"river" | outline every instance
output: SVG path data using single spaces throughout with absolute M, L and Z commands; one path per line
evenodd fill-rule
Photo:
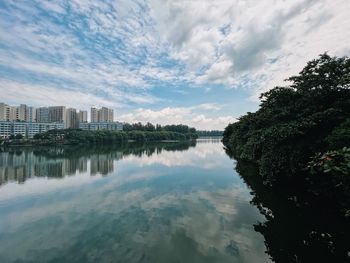
M 227 156 L 219 139 L 199 139 L 195 143 L 177 143 L 173 142 L 143 145 L 135 143 L 94 147 L 75 146 L 42 148 L 17 148 L 0 152 L 0 262 L 170 262 L 271 262 L 267 254 L 263 236 L 254 230 L 254 223 L 264 222 L 265 218 L 251 202 L 252 196 L 248 187 L 234 169 L 235 162 Z

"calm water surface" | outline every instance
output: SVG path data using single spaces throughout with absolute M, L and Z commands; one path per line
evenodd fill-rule
M 270 262 L 265 250 L 264 240 L 261 234 L 254 231 L 253 225 L 264 220 L 256 207 L 250 204 L 252 197 L 245 183 L 234 170 L 233 162 L 225 153 L 219 140 L 211 139 L 201 139 L 194 143 L 169 143 L 145 145 L 132 144 L 127 146 L 79 147 L 27 149 L 0 152 L 0 262 L 201 262 Z

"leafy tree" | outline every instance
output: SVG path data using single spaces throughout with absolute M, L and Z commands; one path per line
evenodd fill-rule
M 154 126 L 151 124 L 146 124 L 143 128 L 143 130 L 117 131 L 106 130 L 90 131 L 86 131 L 78 129 L 55 130 L 51 130 L 44 133 L 34 135 L 35 143 L 40 144 L 99 144 L 118 143 L 125 142 L 129 140 L 138 141 L 142 142 L 149 141 L 178 140 L 176 141 L 188 140 L 192 140 L 197 138 L 197 133 L 187 133 L 185 134 L 177 132 L 165 131 L 156 131 Z M 139 124 L 134 125 L 139 127 Z
M 223 134 L 223 142 L 229 155 L 237 159 L 237 169 L 252 191 L 254 197 L 252 201 L 266 217 L 266 221 L 255 225 L 255 230 L 264 235 L 268 253 L 275 262 L 347 262 L 349 258 L 349 237 L 348 233 L 350 212 L 350 83 L 350 60 L 347 56 L 340 58 L 322 54 L 317 59 L 310 61 L 298 75 L 289 78 L 290 85 L 283 87 L 276 87 L 262 94 L 260 107 L 258 111 L 241 116 L 238 121 L 227 126 Z M 295 227 L 290 228 L 291 221 Z
M 253 161 L 260 164 L 260 173 L 268 181 L 272 181 L 283 175 L 296 175 L 316 152 L 321 152 L 342 147 L 349 146 L 349 131 L 350 101 L 350 59 L 346 57 L 341 58 L 331 57 L 327 54 L 323 54 L 319 58 L 308 63 L 298 76 L 294 76 L 288 79 L 292 84 L 285 87 L 277 87 L 261 95 L 262 102 L 258 111 L 240 117 L 238 122 L 229 125 L 225 128 L 223 142 L 235 158 Z
M 23 135 L 21 134 L 16 134 L 15 137 L 15 139 L 23 139 Z
M 149 131 L 155 131 L 155 126 L 152 124 L 148 122 L 147 123 L 144 128 L 144 130 Z

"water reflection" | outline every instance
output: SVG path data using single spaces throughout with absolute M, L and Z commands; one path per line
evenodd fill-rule
M 232 172 L 232 162 L 225 154 L 219 140 L 198 140 L 196 144 L 129 145 L 125 146 L 89 148 L 70 147 L 57 149 L 48 148 L 35 150 L 32 154 L 30 149 L 22 150 L 21 154 L 41 159 L 36 164 L 64 161 L 58 177 L 54 177 L 48 172 L 42 177 L 33 172 L 33 177 L 28 177 L 19 184 L 15 181 L 8 181 L 0 187 L 0 262 L 192 262 L 269 262 L 262 236 L 254 231 L 253 224 L 264 220 L 258 210 L 249 203 L 251 196 L 245 184 L 237 174 Z M 4 162 L 8 168 L 34 165 L 24 160 L 23 164 L 17 160 L 13 162 Z M 107 171 L 108 176 L 103 176 L 101 171 Z M 91 176 L 95 170 L 99 172 L 96 176 Z M 97 165 L 92 169 L 92 162 Z
M 242 161 L 238 161 L 236 168 L 237 170 L 252 190 L 253 195 L 252 204 L 256 205 L 267 220 L 255 224 L 255 230 L 264 236 L 267 248 L 267 252 L 276 263 L 294 262 L 350 262 L 350 223 L 349 218 L 345 218 L 335 206 L 335 200 L 322 198 L 307 191 L 303 187 L 306 183 L 300 180 L 297 182 L 281 182 L 277 185 L 271 186 L 264 185 L 258 174 L 257 167 L 251 164 Z
M 182 151 L 195 146 L 196 142 L 191 142 L 162 143 L 142 144 L 135 143 L 109 146 L 71 147 L 39 147 L 34 150 L 30 148 L 16 148 L 2 149 L 0 152 L 0 185 L 10 181 L 16 181 L 23 184 L 27 179 L 37 177 L 61 178 L 79 173 L 87 172 L 89 167 L 90 176 L 100 174 L 105 176 L 114 171 L 115 167 L 114 161 L 122 159 L 124 157 L 131 155 L 138 157 L 145 155 L 149 157 L 156 153 L 159 154 L 163 151 Z

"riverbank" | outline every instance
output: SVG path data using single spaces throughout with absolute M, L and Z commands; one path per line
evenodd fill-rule
M 350 217 L 350 209 L 350 94 L 349 85 L 350 59 L 331 57 L 324 53 L 319 59 L 309 62 L 299 75 L 288 78 L 292 85 L 284 87 L 277 87 L 261 95 L 261 101 L 260 109 L 254 113 L 249 113 L 239 118 L 238 122 L 228 125 L 225 130 L 223 141 L 228 153 L 237 160 L 252 162 L 258 165 L 260 177 L 265 185 L 274 185 L 282 183 L 301 189 L 302 188 L 320 198 L 331 199 L 341 216 Z M 303 200 L 296 200 L 297 203 Z
M 22 146 L 55 145 L 65 145 L 88 144 L 104 144 L 130 142 L 172 142 L 189 141 L 197 139 L 198 135 L 195 133 L 184 133 L 165 131 L 113 131 L 104 130 L 94 131 L 88 131 L 67 129 L 65 130 L 51 130 L 47 132 L 35 135 L 33 139 L 10 139 L 2 142 L 2 146 Z
M 284 87 L 277 87 L 261 95 L 260 109 L 254 113 L 249 113 L 239 118 L 237 122 L 227 126 L 224 132 L 223 142 L 229 155 L 237 160 L 236 169 L 252 190 L 254 197 L 252 201 L 267 218 L 267 222 L 260 224 L 255 227 L 266 239 L 267 251 L 276 262 L 307 262 L 347 262 L 349 258 L 349 238 L 348 231 L 350 224 L 350 92 L 350 59 L 330 57 L 326 53 L 318 59 L 309 62 L 299 75 L 288 78 L 292 85 Z

